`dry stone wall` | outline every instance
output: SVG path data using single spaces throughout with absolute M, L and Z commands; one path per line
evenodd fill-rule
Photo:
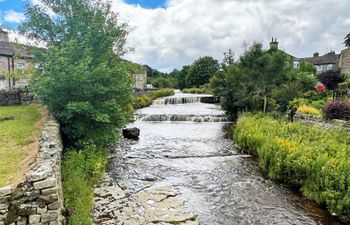
M 34 100 L 33 96 L 28 93 L 28 92 L 20 90 L 13 90 L 9 91 L 0 91 L 0 106 L 17 105 L 26 105 L 30 104 L 34 102 Z
M 64 224 L 63 209 L 63 197 L 61 181 L 61 166 L 62 144 L 59 126 L 55 120 L 51 118 L 45 125 L 40 140 L 40 148 L 35 162 L 31 167 L 24 182 L 20 183 L 16 188 L 6 187 L 0 188 L 0 225 L 24 225 L 28 224 L 33 225 L 60 225 Z

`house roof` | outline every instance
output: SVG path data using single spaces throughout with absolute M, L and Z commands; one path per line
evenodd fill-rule
M 322 56 L 317 56 L 305 58 L 302 58 L 302 60 L 304 60 L 315 65 L 329 64 L 333 64 L 337 63 L 340 57 L 340 54 L 336 54 L 336 53 L 332 51 L 332 52 L 326 54 Z
M 14 51 L 11 45 L 7 42 L 0 42 L 0 55 L 11 56 L 15 55 L 14 54 Z

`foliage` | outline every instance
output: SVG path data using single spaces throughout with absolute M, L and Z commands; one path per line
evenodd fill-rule
M 305 114 L 317 115 L 321 115 L 322 113 L 322 111 L 312 106 L 303 104 L 298 107 L 297 112 Z
M 158 98 L 163 97 L 169 96 L 174 94 L 174 89 L 162 89 L 154 91 L 153 91 L 146 94 L 145 95 L 137 96 L 134 99 L 134 108 L 137 109 L 146 107 L 152 104 L 152 101 Z
M 350 105 L 348 102 L 341 100 L 336 100 L 326 104 L 326 105 L 324 108 L 324 114 L 326 119 L 340 119 L 349 120 L 350 118 Z
M 182 90 L 183 93 L 198 94 L 206 94 L 205 90 L 200 88 L 186 88 Z
M 186 87 L 198 87 L 209 82 L 210 78 L 220 69 L 218 61 L 213 58 L 209 56 L 205 56 L 200 58 L 193 63 L 190 67 L 188 71 L 188 73 L 186 77 Z
M 298 98 L 302 96 L 302 84 L 294 81 L 295 82 L 287 82 L 287 83 L 273 89 L 271 94 L 272 98 L 276 101 L 276 109 L 281 112 L 285 112 L 287 110 L 289 102 L 296 98 Z
M 337 89 L 339 83 L 346 81 L 339 71 L 328 71 L 323 73 L 322 73 L 318 75 L 318 78 L 321 83 L 325 85 L 328 90 L 333 90 Z
M 16 182 L 23 177 L 22 176 L 21 171 L 25 171 L 25 167 L 22 163 L 26 161 L 36 154 L 36 150 L 32 144 L 36 142 L 38 138 L 38 131 L 40 131 L 41 125 L 40 120 L 43 120 L 45 114 L 43 109 L 37 105 L 29 105 L 27 106 L 4 106 L 0 107 L 0 129 L 1 133 L 0 138 L 0 187 L 8 185 L 17 185 Z M 1 120 L 5 117 L 13 117 L 13 119 L 7 120 Z
M 190 66 L 185 66 L 176 74 L 177 84 L 177 88 L 181 89 L 181 90 L 189 86 L 186 83 L 186 78 L 189 72 Z
M 350 47 L 350 33 L 346 35 L 348 36 L 345 37 L 345 39 L 344 43 L 346 47 Z
M 64 201 L 66 209 L 73 212 L 68 221 L 70 225 L 83 225 L 92 224 L 91 217 L 91 212 L 93 205 L 93 189 L 95 184 L 102 178 L 107 162 L 107 152 L 101 149 L 97 149 L 94 147 L 89 146 L 81 151 L 69 150 L 64 156 L 62 171 L 62 180 L 64 196 Z
M 153 77 L 155 78 L 149 77 L 148 80 L 149 80 L 148 83 L 150 83 L 156 88 L 174 88 L 178 85 L 177 84 L 176 78 L 169 75 L 164 75 L 166 76 Z
M 34 74 L 32 83 L 34 92 L 60 122 L 64 135 L 68 141 L 66 144 L 82 147 L 84 144 L 91 143 L 98 145 L 104 145 L 115 140 L 118 135 L 116 128 L 120 128 L 128 121 L 132 111 L 132 91 L 130 78 L 121 63 L 119 57 L 127 50 L 124 48 L 127 31 L 126 24 L 119 23 L 118 17 L 112 10 L 110 4 L 98 1 L 67 0 L 62 5 L 60 1 L 48 0 L 42 0 L 43 6 L 27 4 L 25 13 L 27 17 L 21 28 L 26 35 L 46 42 L 48 47 L 47 51 L 42 56 L 43 60 L 43 69 Z M 55 13 L 54 17 L 48 16 L 47 7 Z
M 345 131 L 335 130 L 330 130 L 326 131 L 314 126 L 308 126 L 297 123 L 289 123 L 283 120 L 276 120 L 269 116 L 245 114 L 239 118 L 234 134 L 236 141 L 241 148 L 259 157 L 259 165 L 269 178 L 289 184 L 296 187 L 300 187 L 304 196 L 322 205 L 326 205 L 330 212 L 334 213 L 346 222 L 350 222 L 350 208 L 349 201 L 350 191 L 348 185 L 350 174 L 350 165 L 349 147 L 350 139 Z

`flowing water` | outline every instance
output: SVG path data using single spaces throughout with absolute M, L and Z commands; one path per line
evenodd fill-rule
M 123 199 L 127 199 L 119 209 L 119 214 L 118 224 L 191 224 L 212 225 L 264 224 L 341 224 L 323 209 L 304 199 L 300 195 L 281 185 L 268 180 L 262 177 L 255 159 L 237 151 L 232 140 L 225 138 L 225 127 L 229 125 L 219 105 L 199 103 L 201 95 L 185 95 L 178 93 L 175 96 L 156 101 L 151 107 L 139 110 L 136 114 L 136 121 L 128 127 L 138 127 L 141 132 L 140 139 L 118 147 L 114 156 L 110 158 L 109 170 L 114 182 L 124 191 Z M 167 200 L 167 206 L 161 205 L 151 206 L 154 202 L 149 196 L 155 196 L 154 190 L 161 190 L 164 196 L 159 202 Z M 187 219 L 179 219 L 178 205 L 182 205 L 181 213 L 188 215 Z M 172 216 L 172 210 L 177 217 L 173 221 L 160 219 Z M 147 198 L 139 194 L 149 192 L 147 203 L 141 201 Z M 175 206 L 170 202 L 176 199 L 181 203 Z M 136 201 L 132 196 L 138 196 Z M 132 221 L 126 217 L 133 217 Z M 116 216 L 115 212 L 111 217 Z

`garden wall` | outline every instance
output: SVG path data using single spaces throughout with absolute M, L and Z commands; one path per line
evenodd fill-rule
M 335 119 L 327 121 L 321 116 L 311 115 L 307 114 L 297 113 L 294 117 L 294 121 L 300 122 L 305 125 L 315 125 L 327 130 L 330 129 L 343 129 L 349 132 L 350 132 L 350 124 L 343 120 L 339 120 Z
M 61 181 L 61 166 L 62 144 L 59 126 L 55 120 L 51 118 L 45 125 L 40 140 L 40 146 L 36 160 L 28 172 L 24 182 L 20 183 L 16 188 L 6 187 L 0 188 L 0 225 L 8 224 L 15 225 L 24 225 L 28 224 L 35 225 L 59 225 L 64 224 L 63 209 L 63 197 Z
M 8 91 L 0 91 L 0 106 L 19 105 L 26 105 L 30 104 L 34 102 L 34 100 L 33 96 L 28 93 L 30 92 L 19 90 L 12 90 Z

